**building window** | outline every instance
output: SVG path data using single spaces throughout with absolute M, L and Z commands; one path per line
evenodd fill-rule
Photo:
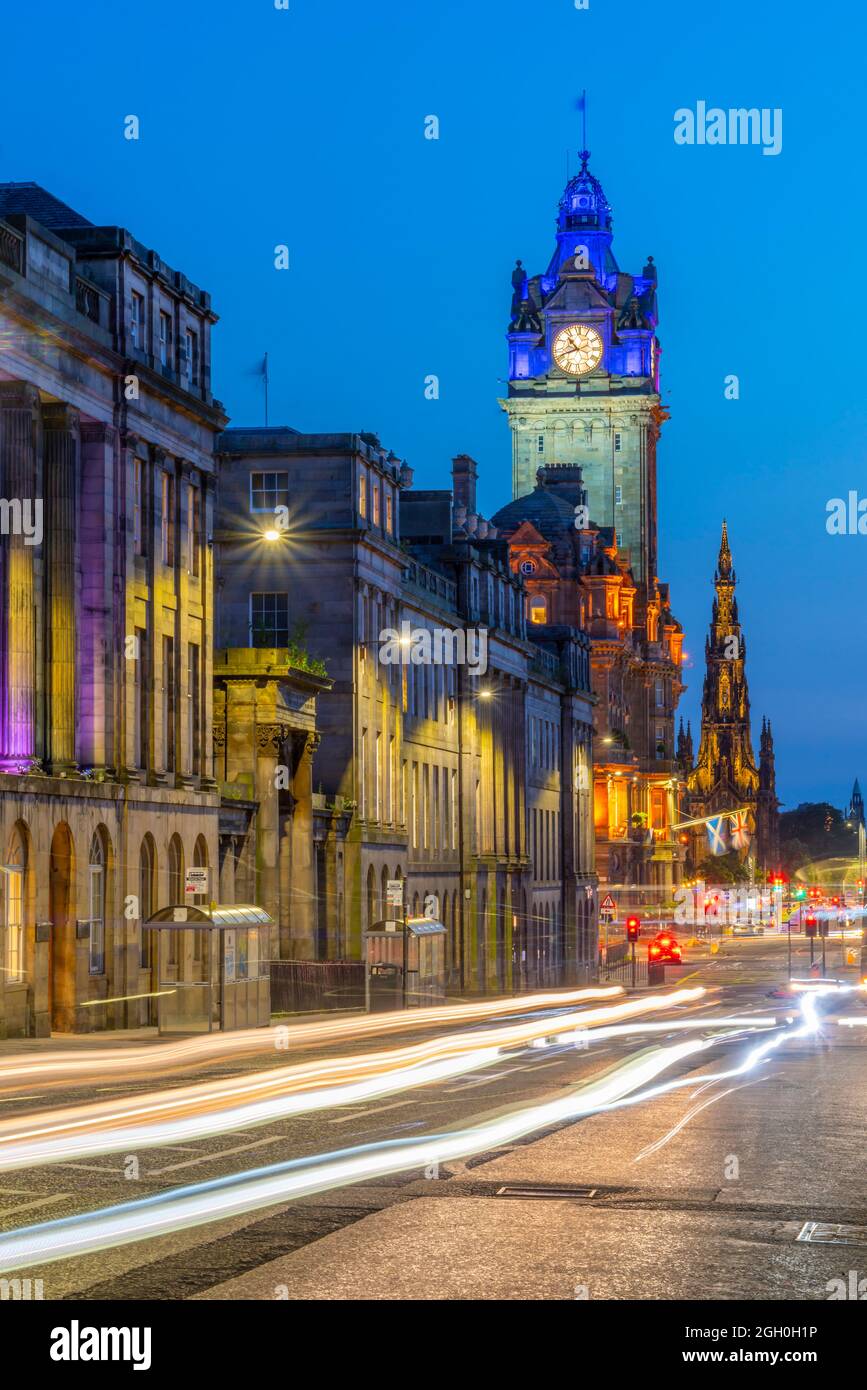
M 547 604 L 544 597 L 537 595 L 530 598 L 528 604 L 528 615 L 532 624 L 543 624 L 547 623 Z
M 171 360 L 172 327 L 171 314 L 161 310 L 159 314 L 159 359 L 162 366 L 166 367 L 170 366 Z
M 185 903 L 184 885 L 183 850 L 179 836 L 173 835 L 169 843 L 168 850 L 168 903 L 173 906 Z M 178 966 L 180 932 L 172 929 L 168 934 L 168 965 Z
M 199 384 L 199 343 L 198 334 L 188 327 L 185 331 L 185 372 L 190 386 L 195 386 Z
M 152 917 L 154 909 L 154 889 L 156 866 L 156 857 L 152 837 L 147 834 L 141 844 L 139 871 L 139 902 L 141 937 L 141 945 L 140 964 L 143 969 L 149 968 L 152 957 L 152 932 L 143 930 L 144 925 Z
M 133 516 L 134 550 L 135 555 L 140 556 L 145 555 L 144 533 L 144 461 L 136 457 L 133 462 Z
M 288 647 L 289 642 L 288 593 L 251 593 L 251 624 L 252 646 L 262 648 Z
M 394 527 L 394 519 L 393 515 L 394 501 L 393 491 L 389 488 L 385 491 L 385 527 L 387 534 L 392 535 Z
M 622 485 L 615 485 L 615 505 L 620 506 L 623 504 Z
M 202 531 L 201 489 L 192 483 L 187 483 L 187 540 L 188 544 L 187 567 L 190 575 L 197 578 L 200 574 L 200 566 Z
M 458 808 L 457 801 L 457 772 L 453 770 L 451 773 L 450 788 L 451 803 L 450 822 L 451 831 L 450 842 L 450 846 L 452 850 L 456 849 L 457 845 Z
M 387 771 L 386 800 L 386 819 L 389 824 L 394 823 L 394 791 L 396 779 L 396 741 L 394 736 L 389 737 L 389 757 Z
M 379 821 L 381 817 L 382 754 L 382 734 L 378 731 L 375 736 L 374 751 L 374 776 L 373 799 L 373 819 Z
M 163 470 L 162 477 L 162 514 L 161 518 L 162 538 L 162 560 L 165 565 L 173 566 L 175 557 L 174 551 L 175 521 L 175 481 L 173 476 Z
M 130 325 L 132 346 L 140 352 L 144 347 L 144 315 L 145 303 L 143 295 L 135 291 L 131 292 L 131 316 Z
M 163 677 L 162 696 L 163 732 L 163 750 L 164 768 L 166 772 L 173 772 L 175 768 L 175 690 L 174 645 L 173 637 L 163 636 Z
M 614 452 L 618 453 L 622 451 L 622 436 L 621 432 L 614 432 Z
M 622 531 L 616 531 L 616 545 L 618 549 L 622 549 L 623 545 L 623 535 Z
M 105 858 L 103 842 L 99 834 L 95 833 L 91 842 L 89 859 L 89 971 L 92 976 L 104 974 L 105 964 Z
M 198 836 L 195 844 L 193 861 L 194 867 L 205 869 L 209 868 L 207 845 L 203 837 Z M 201 960 L 202 931 L 195 931 L 193 935 L 193 942 L 194 948 L 193 955 L 196 960 Z M 198 893 L 192 896 L 192 900 L 195 905 L 202 906 L 206 905 L 210 893 Z
M 288 506 L 288 472 L 255 472 L 250 474 L 251 512 L 274 512 L 278 506 Z
M 539 434 L 537 438 L 537 454 L 543 454 L 545 450 L 545 438 L 544 434 Z
M 5 978 L 7 983 L 14 983 L 24 978 L 24 875 L 26 864 L 24 844 L 20 832 L 16 829 L 13 836 L 7 862 L 3 867 L 3 880 L 5 891 L 5 921 L 6 929 Z
M 187 765 L 191 775 L 198 775 L 201 769 L 200 754 L 200 649 L 198 644 L 189 643 L 187 650 L 188 655 L 187 676 L 187 699 L 188 703 L 187 722 Z
M 417 761 L 412 763 L 411 812 L 411 840 L 413 848 L 418 848 L 419 842 L 419 770 Z
M 367 514 L 367 473 L 362 470 L 359 475 L 358 510 L 361 518 L 366 520 Z
M 134 740 L 133 763 L 135 767 L 143 769 L 148 766 L 150 746 L 150 701 L 147 632 L 145 628 L 135 627 L 134 714 L 133 736 Z
M 380 526 L 380 488 L 374 480 L 371 485 L 372 521 L 375 526 Z
M 366 819 L 368 802 L 367 793 L 367 749 L 368 733 L 366 727 L 361 733 L 359 774 L 360 788 L 359 806 L 361 818 Z

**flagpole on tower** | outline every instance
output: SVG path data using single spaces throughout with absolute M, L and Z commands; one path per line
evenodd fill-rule
M 268 391 L 269 385 L 268 362 L 268 354 L 267 351 L 264 355 L 262 372 L 264 389 L 264 421 L 266 428 L 268 424 Z

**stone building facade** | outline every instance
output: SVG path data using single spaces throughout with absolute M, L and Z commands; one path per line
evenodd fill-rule
M 667 585 L 641 585 L 635 579 L 609 528 L 599 528 L 591 518 L 576 529 L 576 507 L 590 508 L 580 466 L 539 468 L 535 491 L 503 507 L 492 519 L 500 534 L 508 539 L 512 566 L 524 579 L 530 633 L 542 642 L 565 628 L 589 635 L 595 722 L 593 788 L 597 872 L 605 885 L 672 887 L 682 877 L 683 848 L 671 827 L 677 823 L 681 772 L 674 750 L 674 712 L 681 690 L 682 628 L 671 612 Z
M 212 723 L 214 441 L 226 419 L 210 392 L 210 330 L 215 319 L 208 296 L 120 227 L 96 227 L 35 184 L 0 184 L 0 489 L 4 514 L 0 544 L 0 956 L 0 1029 L 9 1035 L 141 1025 L 153 1019 L 155 974 L 149 937 L 140 927 L 156 907 L 185 899 L 185 866 L 217 867 L 219 798 L 213 776 Z M 167 969 L 180 982 L 202 978 L 200 934 L 180 934 Z M 41 534 L 27 534 L 28 506 L 41 504 Z
M 220 441 L 219 632 L 225 646 L 301 644 L 310 660 L 324 660 L 332 688 L 319 700 L 313 769 L 314 879 L 317 958 L 359 958 L 363 930 L 388 916 L 384 890 L 389 879 L 404 879 L 407 911 L 420 911 L 431 898 L 447 928 L 447 965 L 451 986 L 468 990 L 505 989 L 527 983 L 586 977 L 596 968 L 595 881 L 587 792 L 576 787 L 591 760 L 592 708 L 589 686 L 589 641 L 576 633 L 556 652 L 527 641 L 522 580 L 511 569 L 507 547 L 477 514 L 467 492 L 473 461 L 456 460 L 454 491 L 415 492 L 411 471 L 371 435 L 304 435 L 285 429 L 227 430 Z M 483 635 L 485 662 L 438 660 L 434 654 L 444 634 L 448 642 L 459 635 L 470 655 Z M 307 954 L 310 941 L 290 924 L 281 944 L 293 955 Z

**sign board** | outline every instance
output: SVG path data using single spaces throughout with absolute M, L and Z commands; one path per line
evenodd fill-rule
M 388 906 L 398 907 L 402 907 L 404 886 L 403 880 L 387 880 L 386 895 L 386 902 Z
M 190 867 L 185 870 L 185 897 L 201 894 L 207 895 L 209 888 L 209 869 L 205 867 Z
M 224 949 L 224 977 L 227 982 L 234 981 L 235 975 L 235 959 L 236 935 L 234 930 L 229 930 L 224 933 L 223 949 Z
M 614 913 L 616 912 L 616 904 L 611 894 L 609 892 L 605 897 L 600 904 L 600 911 Z

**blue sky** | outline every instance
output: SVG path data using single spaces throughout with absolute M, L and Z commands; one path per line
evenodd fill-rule
M 371 429 L 415 467 L 419 486 L 446 486 L 451 456 L 469 451 L 481 464 L 481 505 L 489 514 L 510 497 L 509 427 L 496 402 L 504 387 L 511 268 L 518 255 L 534 273 L 550 258 L 556 206 L 580 140 L 574 97 L 588 89 L 590 161 L 614 208 L 616 255 L 622 268 L 639 272 L 649 252 L 659 265 L 664 400 L 672 412 L 660 448 L 661 563 L 693 662 L 682 707 L 696 725 L 720 520 L 727 515 L 739 584 L 755 727 L 768 712 L 776 733 L 779 794 L 789 807 L 807 798 L 844 802 L 856 772 L 867 778 L 867 746 L 861 713 L 867 674 L 863 621 L 866 538 L 825 534 L 826 501 L 856 488 L 865 496 L 864 317 L 858 275 L 865 219 L 863 13 L 841 1 L 714 7 L 593 0 L 584 12 L 568 0 L 403 1 L 292 0 L 286 13 L 267 0 L 149 3 L 146 8 L 92 2 L 81 11 L 47 0 L 39 6 L 39 30 L 56 38 L 34 54 L 33 14 L 18 5 L 4 20 L 4 80 L 0 94 L 0 179 L 36 179 L 97 223 L 119 223 L 212 293 L 217 313 L 214 388 L 237 425 L 259 422 L 263 400 L 253 369 L 267 349 L 272 366 L 271 420 L 311 430 Z M 697 103 L 783 109 L 783 152 L 768 158 L 757 147 L 676 146 L 673 111 Z M 290 246 L 290 272 L 273 270 L 273 247 Z M 140 141 L 123 139 L 123 118 L 140 116 Z M 425 115 L 441 120 L 440 141 L 423 139 Z M 440 376 L 440 400 L 424 400 L 424 377 Z M 727 374 L 740 377 L 740 400 L 723 399 Z

